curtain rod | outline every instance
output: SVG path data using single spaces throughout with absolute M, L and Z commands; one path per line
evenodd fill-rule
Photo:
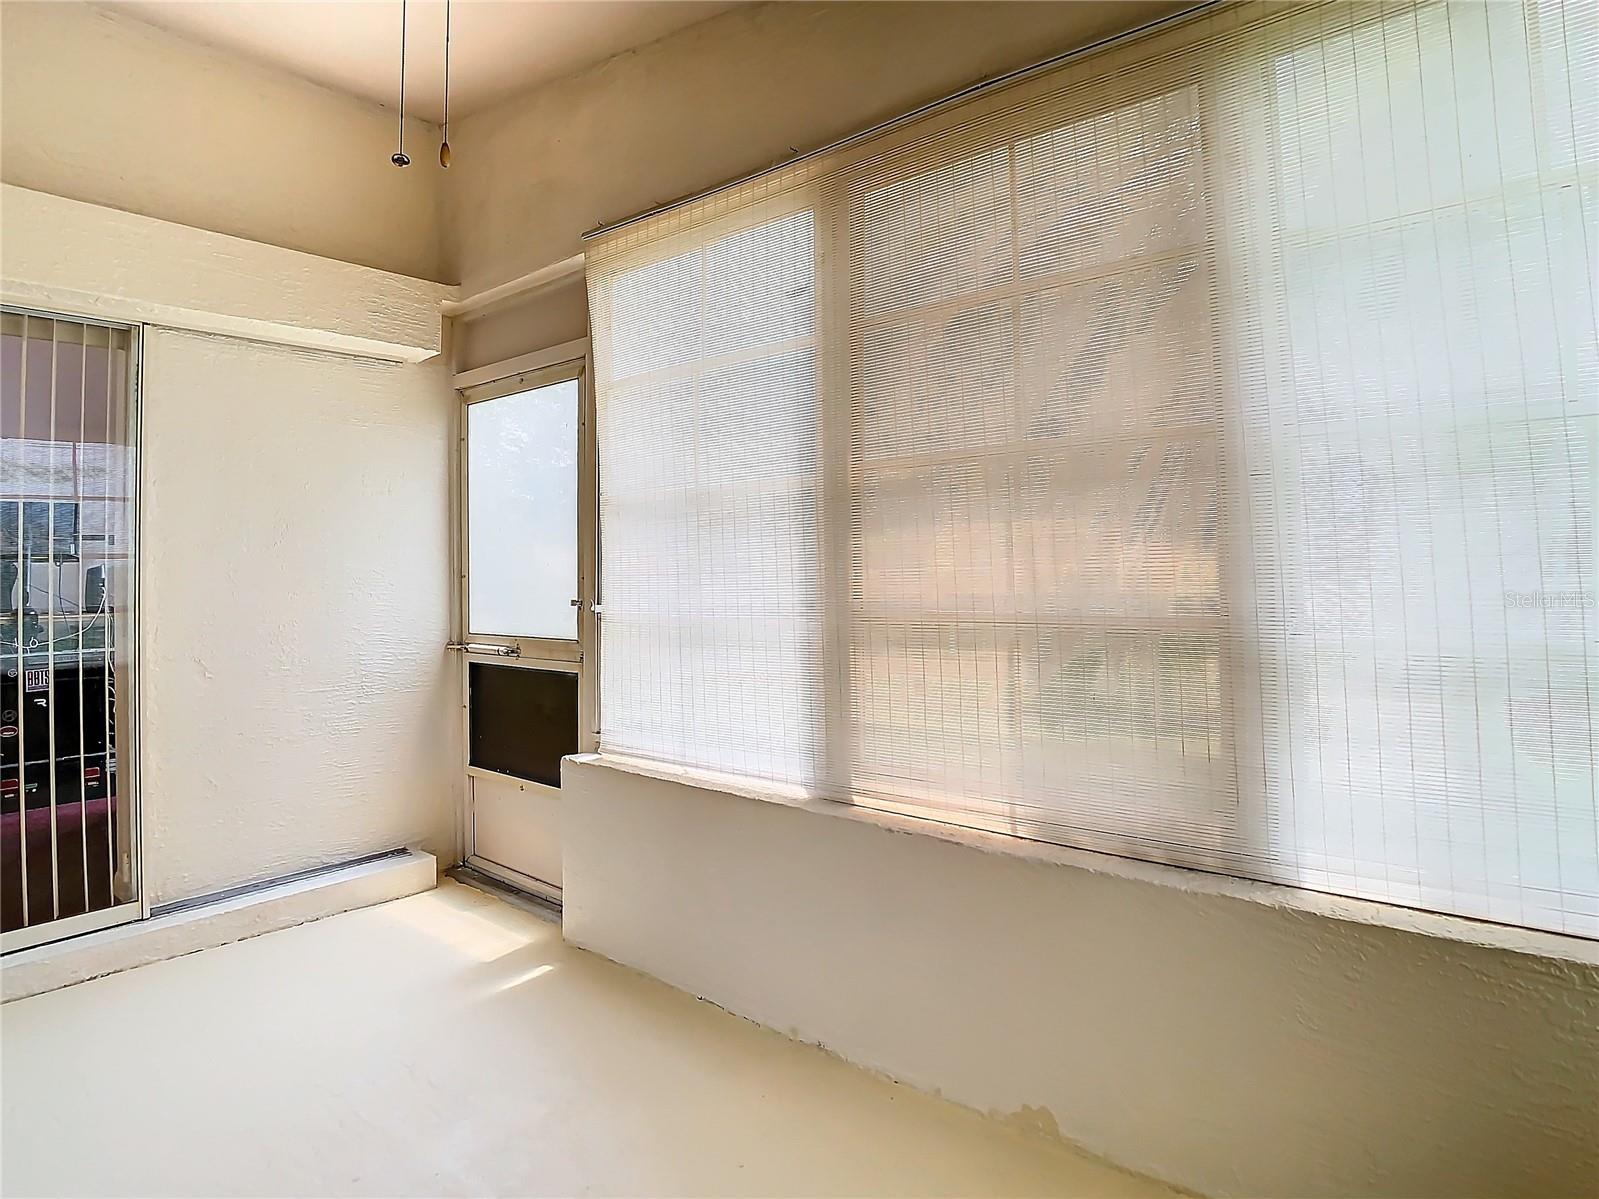
M 669 201 L 622 219 L 598 226 L 581 236 L 586 241 L 689 204 L 715 194 L 880 135 L 939 110 L 1003 88 L 1119 43 L 1142 36 L 1160 27 L 1176 24 L 1208 9 L 1221 6 L 1227 0 L 1200 0 L 1200 2 L 1119 33 L 1107 36 L 1032 64 L 986 79 L 869 127 L 759 169 Z
M 546 288 L 583 272 L 585 255 L 578 253 L 464 298 L 443 301 L 441 311 L 446 316 L 467 319 L 481 315 L 509 301 Z

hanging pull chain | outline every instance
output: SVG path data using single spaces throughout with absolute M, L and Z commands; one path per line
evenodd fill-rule
M 402 0 L 402 15 L 399 104 L 398 135 L 397 150 L 391 157 L 391 163 L 402 168 L 408 166 L 411 160 L 404 150 L 405 90 L 407 12 L 408 0 Z
M 439 161 L 441 168 L 449 168 L 451 155 L 449 139 L 449 105 L 450 95 L 449 91 L 450 71 L 450 0 L 445 0 L 444 83 L 442 136 L 439 154 Z

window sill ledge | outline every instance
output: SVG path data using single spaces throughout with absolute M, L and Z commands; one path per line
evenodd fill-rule
M 870 825 L 893 832 L 931 838 L 1006 857 L 1064 867 L 1170 888 L 1189 894 L 1225 897 L 1276 909 L 1385 928 L 1472 945 L 1599 968 L 1599 942 L 1576 936 L 1494 923 L 1384 903 L 1112 855 L 885 812 L 863 806 L 767 790 L 725 776 L 687 770 L 617 755 L 584 754 L 565 758 L 562 770 L 611 770 Z

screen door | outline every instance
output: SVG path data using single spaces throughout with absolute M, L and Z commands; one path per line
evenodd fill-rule
M 467 859 L 476 868 L 548 898 L 558 899 L 561 885 L 559 828 L 560 758 L 592 748 L 591 683 L 593 532 L 591 421 L 582 359 L 463 391 L 462 474 L 465 745 L 467 753 Z

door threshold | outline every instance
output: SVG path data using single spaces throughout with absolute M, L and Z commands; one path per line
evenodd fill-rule
M 543 918 L 559 924 L 562 919 L 562 905 L 558 897 L 518 885 L 469 862 L 447 869 L 444 874 L 453 880 L 493 895 Z
M 360 859 L 338 866 L 286 876 L 263 885 L 229 889 L 196 906 L 173 904 L 162 914 L 7 954 L 0 969 L 0 1000 L 7 1002 L 156 962 L 231 943 L 345 911 L 368 906 L 430 890 L 436 884 L 436 863 L 433 855 L 414 849 Z

